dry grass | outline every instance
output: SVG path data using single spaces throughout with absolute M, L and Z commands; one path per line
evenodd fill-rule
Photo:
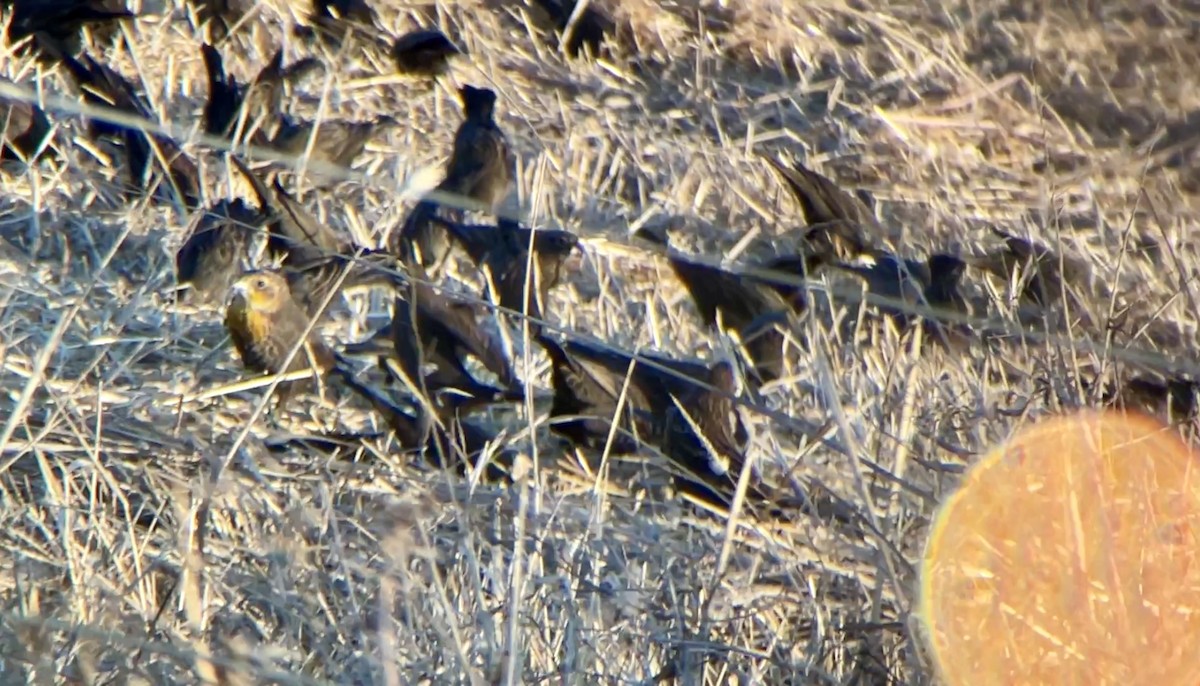
M 503 125 L 518 149 L 522 179 L 511 206 L 538 224 L 576 230 L 590 246 L 583 265 L 550 310 L 557 325 L 625 347 L 651 346 L 689 356 L 723 355 L 729 344 L 704 331 L 671 271 L 628 241 L 628 225 L 673 219 L 679 246 L 717 257 L 736 245 L 751 257 L 793 248 L 800 213 L 756 154 L 786 151 L 831 177 L 874 193 L 892 244 L 905 256 L 982 248 L 988 224 L 1036 236 L 1090 262 L 1095 283 L 1077 284 L 1085 309 L 1044 335 L 962 355 L 914 351 L 888 338 L 868 348 L 813 320 L 790 377 L 768 391 L 764 411 L 749 410 L 756 456 L 770 473 L 790 472 L 811 493 L 829 492 L 862 514 L 863 524 L 845 528 L 807 517 L 787 527 L 727 523 L 645 495 L 645 476 L 609 484 L 569 474 L 537 416 L 495 417 L 536 468 L 510 488 L 471 483 L 410 464 L 383 442 L 348 456 L 266 448 L 283 429 L 265 418 L 246 424 L 260 396 L 239 392 L 185 405 L 179 399 L 240 378 L 216 311 L 186 312 L 172 304 L 173 256 L 190 221 L 165 204 L 120 199 L 123 171 L 76 147 L 65 164 L 0 177 L 0 386 L 0 547 L 0 674 L 28 682 L 531 683 L 928 683 L 933 679 L 913 621 L 915 566 L 931 513 L 964 465 L 1023 421 L 1088 399 L 1073 379 L 1085 370 L 1121 371 L 1130 359 L 1187 366 L 1196 342 L 1198 116 L 1196 15 L 1147 2 L 1028 3 L 1017 0 L 893 3 L 875 9 L 856 2 L 593 0 L 614 12 L 623 49 L 640 57 L 567 63 L 522 26 L 520 3 L 441 2 L 415 11 L 397 0 L 376 0 L 385 24 L 398 32 L 433 17 L 473 55 L 453 79 L 496 88 Z M 366 156 L 362 177 L 305 200 L 334 225 L 376 245 L 412 204 L 400 195 L 406 179 L 443 159 L 459 115 L 448 89 L 363 81 L 372 68 L 343 56 L 345 67 L 309 83 L 297 108 L 359 119 L 389 111 L 408 123 Z M 197 36 L 178 9 L 139 22 L 135 49 L 105 48 L 106 59 L 126 75 L 141 74 L 162 120 L 194 133 L 205 90 Z M 270 0 L 227 66 L 244 80 L 269 57 L 295 10 Z M 373 421 L 358 405 L 313 399 L 283 423 L 289 431 L 360 429 Z M 324 332 L 336 340 L 356 340 L 383 321 L 387 300 L 379 293 L 349 297 Z M 5 56 L 3 75 L 50 93 L 75 93 L 63 76 Z M 224 162 L 195 145 L 213 197 L 231 192 Z M 1105 338 L 1104 321 L 1128 305 L 1127 337 Z M 58 141 L 82 140 L 82 123 L 60 115 Z M 999 297 L 990 316 L 1017 328 L 1012 307 Z M 545 388 L 545 363 L 535 354 L 529 373 Z M 1163 248 L 1153 260 L 1133 249 L 1149 239 Z M 837 308 L 852 320 L 858 309 L 851 298 Z M 979 298 L 1005 294 L 977 285 Z

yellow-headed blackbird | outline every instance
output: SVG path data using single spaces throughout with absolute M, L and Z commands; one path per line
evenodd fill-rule
M 618 455 L 636 453 L 641 442 L 652 439 L 654 426 L 650 405 L 642 387 L 633 378 L 626 387 L 625 376 L 616 372 L 604 362 L 571 355 L 551 338 L 540 334 L 538 340 L 550 358 L 554 394 L 550 411 L 551 431 L 565 438 L 574 445 L 594 449 L 604 449 L 608 444 L 611 453 Z M 618 418 L 618 409 L 623 387 L 625 391 Z M 614 419 L 618 419 L 616 432 L 611 431 Z
M 0 5 L 10 11 L 10 19 L 7 29 L 8 43 L 15 43 L 28 36 L 35 36 L 35 46 L 40 49 L 43 56 L 55 60 L 59 59 L 61 54 L 75 54 L 81 49 L 80 30 L 87 25 L 94 31 L 112 31 L 119 21 L 137 16 L 127 10 L 124 0 L 8 0 Z
M 807 306 L 803 288 L 747 274 L 740 274 L 689 259 L 681 255 L 671 254 L 669 260 L 674 272 L 690 293 L 702 320 L 707 326 L 716 327 L 719 321 L 726 328 L 737 332 L 751 358 L 758 376 L 765 382 L 779 378 L 783 371 L 782 347 L 786 338 L 776 324 L 787 321 L 792 313 L 802 314 Z M 791 257 L 765 265 L 772 271 L 786 272 L 793 265 Z
M 191 208 L 198 205 L 200 196 L 198 166 L 168 135 L 148 134 L 139 129 L 92 120 L 92 136 L 113 138 L 123 142 L 127 152 L 132 188 L 140 192 L 148 191 L 154 159 L 159 158 L 168 170 L 169 185 L 177 192 L 185 207 Z M 136 91 L 133 85 L 120 74 L 85 53 L 82 62 L 62 53 L 58 58 L 71 73 L 83 91 L 85 103 L 110 107 L 154 122 L 155 118 L 149 105 Z
M 992 231 L 1003 243 L 1002 247 L 983 256 L 966 259 L 968 264 L 1006 279 L 1022 278 L 1021 299 L 1029 304 L 1045 307 L 1062 296 L 1064 283 L 1073 284 L 1087 283 L 1090 275 L 1087 265 L 1081 260 L 1072 256 L 1060 255 L 1045 245 L 1015 236 L 993 226 Z
M 611 35 L 615 29 L 613 21 L 593 4 L 588 5 L 572 27 L 570 35 L 565 34 L 576 7 L 576 0 L 536 0 L 536 5 L 540 7 L 548 16 L 558 34 L 561 48 L 571 57 L 577 57 L 582 47 L 595 56 L 599 56 L 601 47 L 606 35 Z
M 870 254 L 873 242 L 883 235 L 883 231 L 871 211 L 860 199 L 841 189 L 830 179 L 797 163 L 790 167 L 769 156 L 763 157 L 783 181 L 801 207 L 807 227 L 806 236 L 807 250 L 811 258 L 810 266 L 814 267 L 838 261 L 850 261 L 861 255 Z
M 387 252 L 360 248 L 347 237 L 339 234 L 312 215 L 275 180 L 272 189 L 268 190 L 262 180 L 237 157 L 231 156 L 233 163 L 249 181 L 268 220 L 267 255 L 279 260 L 293 297 L 310 316 L 317 316 L 334 292 L 346 288 L 369 285 L 390 286 L 393 281 L 394 258 Z
M 494 301 L 502 307 L 526 314 L 534 320 L 540 319 L 550 291 L 560 283 L 564 275 L 566 262 L 579 243 L 577 236 L 570 232 L 558 230 L 530 230 L 503 218 L 495 225 L 466 225 L 437 218 L 436 221 L 446 227 L 453 238 L 476 264 L 490 273 L 490 286 L 495 285 Z M 534 267 L 534 280 L 530 285 L 528 307 L 525 298 L 525 289 L 529 271 L 527 267 L 531 262 Z M 535 335 L 540 329 L 540 323 L 530 321 L 531 330 Z M 531 246 L 534 260 L 529 260 Z
M 284 154 L 301 157 L 308 147 L 310 138 L 316 136 L 309 159 L 342 168 L 349 168 L 373 138 L 397 126 L 398 122 L 393 117 L 382 115 L 371 121 L 326 120 L 319 122 L 295 121 L 285 116 L 281 118 L 279 125 L 268 145 Z
M 419 406 L 406 408 L 395 402 L 383 392 L 364 383 L 356 378 L 346 365 L 338 365 L 335 370 L 340 379 L 352 391 L 367 401 L 389 426 L 404 449 L 421 451 L 433 465 L 443 468 L 452 467 L 461 474 L 469 471 L 494 436 L 478 425 L 456 419 L 443 419 L 441 425 Z M 503 479 L 504 472 L 500 465 L 490 464 L 484 473 L 490 479 Z M 499 455 L 503 463 L 509 456 L 503 452 Z
M 456 195 L 475 201 L 493 212 L 508 193 L 515 174 L 515 157 L 504 134 L 495 122 L 494 115 L 496 95 L 492 90 L 465 85 L 459 90 L 465 117 L 456 134 L 452 154 L 447 164 L 445 177 L 436 189 L 439 193 Z M 425 199 L 418 203 L 406 219 L 398 236 L 397 254 L 409 264 L 436 265 L 443 260 L 450 247 L 443 227 L 434 225 L 432 218 L 440 211 L 441 205 L 433 199 Z M 462 217 L 461 211 L 446 208 L 448 216 L 456 220 Z
M 10 101 L 0 97 L 0 126 L 3 133 L 1 140 L 3 144 L 0 153 L 0 159 L 31 162 L 47 151 L 53 151 L 49 141 L 53 127 L 43 110 L 34 104 L 21 101 Z
M 1102 399 L 1105 404 L 1142 411 L 1154 416 L 1161 416 L 1175 424 L 1195 421 L 1199 415 L 1197 400 L 1197 392 L 1200 388 L 1200 383 L 1181 376 L 1144 374 L 1118 382 L 1104 391 Z
M 243 86 L 233 76 L 226 73 L 220 53 L 212 45 L 202 44 L 201 49 L 208 76 L 209 96 L 203 111 L 204 131 L 211 135 L 229 138 L 234 134 L 244 108 L 247 114 L 244 130 L 256 132 L 249 139 L 257 144 L 265 143 L 265 135 L 258 132 L 274 127 L 281 116 L 284 85 L 293 83 L 323 65 L 316 58 L 306 58 L 284 68 L 282 49 L 278 50 L 269 63 L 261 69 L 250 86 Z
M 478 321 L 486 310 L 473 304 L 453 299 L 425 283 L 414 281 L 399 287 L 391 323 L 362 343 L 345 347 L 349 354 L 376 354 L 383 358 L 395 358 L 411 381 L 443 410 L 466 410 L 481 404 L 522 399 L 524 391 L 500 344 Z M 465 366 L 468 356 L 475 357 L 486 369 L 495 374 L 506 389 L 498 389 L 478 381 Z
M 678 403 L 667 411 L 663 426 L 662 445 L 664 454 L 683 470 L 677 481 L 684 490 L 710 503 L 728 507 L 732 501 L 736 485 L 745 461 L 745 453 L 748 443 L 748 434 L 739 412 L 730 397 L 736 390 L 733 365 L 722 360 L 712 366 L 705 381 L 712 388 L 696 387 L 686 396 L 677 397 Z M 753 483 L 747 493 L 754 501 L 767 501 L 767 497 Z
M 200 303 L 219 303 L 227 296 L 232 285 L 243 273 L 249 258 L 249 248 L 254 239 L 254 233 L 261 229 L 267 217 L 259 210 L 251 207 L 240 199 L 222 201 L 207 209 L 175 256 L 179 284 L 190 284 L 191 298 Z
M 410 32 L 396 39 L 391 46 L 391 55 L 400 73 L 418 76 L 434 77 L 446 73 L 451 59 L 464 53 L 444 34 L 436 29 L 418 29 Z
M 286 279 L 277 272 L 263 270 L 248 273 L 236 280 L 231 289 L 225 319 L 225 325 L 246 369 L 253 372 L 272 374 L 310 369 L 322 374 L 332 368 L 336 361 L 333 353 L 317 335 L 311 334 L 305 339 L 301 338 L 309 323 L 309 318 L 291 296 Z M 302 346 L 285 369 L 284 363 L 294 347 L 303 340 Z

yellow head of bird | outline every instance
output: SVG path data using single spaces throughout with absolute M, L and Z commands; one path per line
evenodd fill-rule
M 230 309 L 247 310 L 257 312 L 272 312 L 278 310 L 290 295 L 286 280 L 278 273 L 267 271 L 256 271 L 244 275 L 233 284 L 229 294 L 228 305 Z

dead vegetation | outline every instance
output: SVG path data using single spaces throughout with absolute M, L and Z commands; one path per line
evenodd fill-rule
M 645 347 L 686 357 L 727 357 L 733 343 L 706 330 L 668 265 L 629 236 L 642 225 L 671 224 L 672 244 L 716 262 L 795 251 L 801 214 L 759 155 L 783 153 L 874 199 L 885 242 L 906 258 L 947 251 L 976 256 L 997 245 L 991 227 L 1034 238 L 1086 264 L 1090 278 L 1065 284 L 1068 307 L 1030 315 L 1018 301 L 1019 286 L 968 272 L 975 324 L 1010 334 L 962 353 L 918 346 L 885 332 L 854 339 L 859 297 L 833 298 L 837 327 L 811 317 L 785 377 L 764 388 L 762 405 L 743 409 L 761 469 L 834 507 L 782 524 L 713 517 L 663 494 L 660 458 L 581 465 L 547 436 L 538 408 L 495 413 L 502 448 L 521 452 L 524 471 L 510 487 L 439 473 L 390 450 L 386 436 L 332 454 L 287 442 L 297 434 L 386 430 L 362 406 L 310 397 L 282 421 L 259 415 L 261 391 L 205 393 L 242 377 L 215 311 L 173 305 L 173 257 L 191 220 L 166 203 L 124 200 L 121 161 L 86 143 L 69 80 L 5 49 L 1 75 L 47 96 L 65 159 L 0 176 L 0 547 L 0 674 L 39 683 L 656 683 L 928 683 L 933 680 L 914 619 L 916 566 L 931 513 L 965 466 L 1025 420 L 1102 400 L 1098 379 L 1123 379 L 1153 368 L 1196 378 L 1196 306 L 1200 8 L 1191 3 L 919 3 L 594 1 L 616 21 L 616 49 L 598 61 L 568 60 L 528 27 L 522 2 L 437 2 L 415 9 L 394 0 L 375 0 L 382 24 L 397 33 L 436 23 L 470 53 L 449 78 L 499 92 L 498 118 L 517 152 L 519 180 L 506 208 L 539 226 L 568 228 L 582 237 L 587 256 L 546 308 L 552 325 L 629 350 Z M 460 115 L 451 90 L 378 75 L 380 67 L 343 54 L 294 98 L 304 115 L 363 119 L 387 113 L 401 122 L 343 184 L 302 196 L 306 206 L 365 246 L 383 245 L 414 202 L 411 186 L 431 187 Z M 208 199 L 247 193 L 220 156 L 194 141 L 205 94 L 199 35 L 180 9 L 165 3 L 117 41 L 92 48 L 112 67 L 142 83 L 155 112 L 200 160 Z M 226 68 L 246 82 L 285 40 L 292 59 L 306 52 L 289 37 L 296 3 L 265 0 L 226 53 Z M 323 331 L 332 341 L 358 341 L 385 321 L 388 295 L 349 295 Z M 547 361 L 513 334 L 522 377 L 546 389 Z

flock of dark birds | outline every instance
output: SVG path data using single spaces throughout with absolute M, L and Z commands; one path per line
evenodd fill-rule
M 803 250 L 735 271 L 678 253 L 659 232 L 638 233 L 664 254 L 707 328 L 729 334 L 737 343 L 734 359 L 711 362 L 621 352 L 609 346 L 553 336 L 544 325 L 549 292 L 564 281 L 580 240 L 568 231 L 528 228 L 496 212 L 514 184 L 515 156 L 496 119 L 497 94 L 468 84 L 459 89 L 463 114 L 441 183 L 412 209 L 383 249 L 368 248 L 323 224 L 283 185 L 281 172 L 267 178 L 234 153 L 229 158 L 253 189 L 254 202 L 227 198 L 205 206 L 197 164 L 170 135 L 95 118 L 89 134 L 124 150 L 131 192 L 163 199 L 203 213 L 176 255 L 182 296 L 198 303 L 225 304 L 225 325 L 247 371 L 266 375 L 309 371 L 309 378 L 279 382 L 275 392 L 277 409 L 300 388 L 341 386 L 362 397 L 382 416 L 400 444 L 440 465 L 468 470 L 494 435 L 468 417 L 480 407 L 526 401 L 528 391 L 503 346 L 483 323 L 496 312 L 519 319 L 521 330 L 544 349 L 551 363 L 553 397 L 549 414 L 551 431 L 580 449 L 626 455 L 654 445 L 670 460 L 679 489 L 707 503 L 728 507 L 745 461 L 748 433 L 735 397 L 786 376 L 788 343 L 814 306 L 804 281 L 827 269 L 859 277 L 865 286 L 877 317 L 903 331 L 921 327 L 929 340 L 957 350 L 979 340 L 982 334 L 948 313 L 971 314 L 959 285 L 968 266 L 1023 280 L 1020 300 L 1044 309 L 1058 300 L 1081 268 L 1075 261 L 1031 241 L 1000 232 L 997 250 L 979 259 L 937 253 L 924 261 L 904 260 L 877 246 L 884 231 L 864 201 L 803 166 L 766 158 L 804 213 Z M 248 85 L 226 73 L 217 43 L 232 40 L 252 4 L 229 0 L 190 0 L 211 43 L 200 45 L 208 77 L 208 99 L 202 114 L 204 132 L 231 144 L 348 168 L 373 138 L 399 123 L 388 117 L 367 121 L 301 121 L 283 113 L 286 92 L 324 64 L 316 56 L 285 65 L 281 49 Z M 133 82 L 82 50 L 82 26 L 98 41 L 117 35 L 120 22 L 138 19 L 112 0 L 0 0 L 11 41 L 70 74 L 85 102 L 153 121 L 153 110 Z M 313 0 L 308 25 L 295 28 L 297 36 L 334 49 L 382 50 L 400 72 L 432 80 L 462 51 L 439 30 L 419 30 L 393 40 L 383 33 L 365 0 Z M 344 288 L 389 288 L 395 293 L 392 322 L 366 340 L 334 348 L 315 331 Z M 49 116 L 33 103 L 8 102 L 3 156 L 27 163 L 58 154 Z M 576 14 L 573 4 L 539 0 L 569 55 L 596 54 L 612 24 L 594 8 Z M 437 284 L 455 254 L 478 266 L 484 298 L 467 298 Z M 752 478 L 747 501 L 770 507 L 786 498 Z M 387 384 L 367 384 L 350 360 L 376 358 Z M 276 268 L 249 268 L 255 246 L 265 234 L 265 255 Z M 1190 403 L 1171 383 L 1141 390 Z M 491 384 L 471 371 L 471 358 L 496 378 Z M 495 217 L 492 224 L 467 224 L 470 212 Z M 504 459 L 498 457 L 487 473 L 502 476 Z

